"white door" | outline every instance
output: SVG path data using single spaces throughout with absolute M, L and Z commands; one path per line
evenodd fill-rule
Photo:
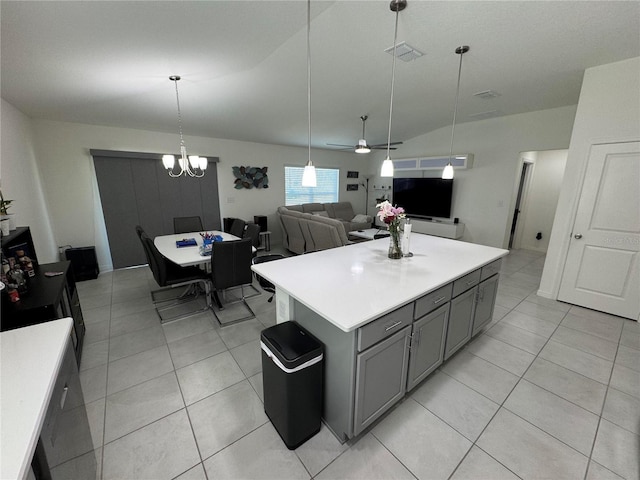
M 614 144 L 593 145 L 590 154 L 562 279 L 558 299 L 570 303 L 628 318 L 638 320 L 640 311 L 640 141 Z

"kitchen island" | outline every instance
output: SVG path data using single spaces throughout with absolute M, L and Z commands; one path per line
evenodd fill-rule
M 376 240 L 255 265 L 253 270 L 276 285 L 277 321 L 295 320 L 325 344 L 325 391 L 323 420 L 342 442 L 357 436 L 457 350 L 491 320 L 499 276 L 500 260 L 509 251 L 501 249 L 413 233 L 409 242 L 413 256 L 395 260 L 387 258 L 389 239 Z

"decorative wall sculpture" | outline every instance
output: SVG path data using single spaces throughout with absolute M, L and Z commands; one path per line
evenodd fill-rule
M 232 167 L 233 173 L 236 178 L 234 182 L 235 186 L 234 189 L 240 189 L 245 188 L 249 189 L 254 188 L 268 188 L 268 178 L 267 173 L 268 167 L 258 168 L 259 167 L 239 166 Z

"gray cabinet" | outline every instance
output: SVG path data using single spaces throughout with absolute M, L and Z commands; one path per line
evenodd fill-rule
M 356 364 L 355 408 L 354 423 L 354 436 L 359 434 L 390 407 L 404 396 L 406 389 L 407 367 L 409 351 L 408 345 L 411 327 L 403 327 L 405 328 L 357 355 Z
M 499 278 L 499 274 L 497 274 L 480 283 L 477 288 L 477 298 L 473 323 L 472 336 L 476 335 L 481 329 L 491 321 L 493 314 Z
M 69 341 L 62 364 L 54 385 L 51 398 L 40 434 L 32 465 L 37 478 L 49 478 L 49 472 L 57 466 L 74 458 L 92 451 L 93 445 L 77 367 L 75 354 L 72 343 Z M 95 475 L 97 464 L 94 457 L 87 461 L 85 466 L 88 470 L 84 473 Z
M 475 296 L 476 290 L 473 288 L 451 300 L 444 358 L 447 359 L 454 353 L 468 342 L 471 337 L 471 331 L 474 312 Z
M 449 313 L 449 304 L 446 303 L 431 313 L 426 315 L 414 322 L 412 331 L 408 377 L 407 382 L 407 391 L 411 390 L 425 378 L 443 362 L 444 356 L 445 338 Z

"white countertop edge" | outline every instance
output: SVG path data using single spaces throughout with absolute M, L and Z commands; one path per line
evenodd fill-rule
M 61 367 L 73 323 L 72 318 L 65 318 L 0 333 L 1 375 L 2 388 L 0 394 L 0 450 L 2 454 L 0 460 L 0 478 L 23 479 L 27 476 L 50 401 L 57 376 Z

